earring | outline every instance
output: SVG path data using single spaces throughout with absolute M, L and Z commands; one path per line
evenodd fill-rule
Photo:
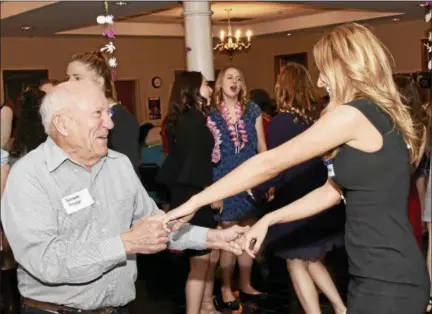
M 325 88 L 329 96 L 331 96 L 331 91 L 329 87 L 330 86 L 326 86 Z

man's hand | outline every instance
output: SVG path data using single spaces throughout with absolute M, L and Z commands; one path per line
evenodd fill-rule
M 212 229 L 208 231 L 207 238 L 207 247 L 213 249 L 220 249 L 231 252 L 237 255 L 241 255 L 243 252 L 241 242 L 239 241 L 242 235 L 249 230 L 249 226 L 242 227 L 235 225 L 231 227 L 226 229 Z
M 144 217 L 137 221 L 128 232 L 121 235 L 127 255 L 136 254 L 153 254 L 165 250 L 167 247 L 169 233 L 163 227 L 163 220 L 166 215 L 156 215 L 158 216 Z

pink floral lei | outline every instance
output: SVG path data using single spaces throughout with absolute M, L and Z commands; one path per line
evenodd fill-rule
M 235 148 L 237 154 L 243 149 L 248 141 L 248 135 L 246 129 L 245 123 L 242 117 L 241 106 L 238 102 L 235 109 L 238 131 L 240 134 L 240 138 L 238 135 L 235 124 L 233 123 L 228 110 L 227 106 L 222 102 L 220 106 L 222 115 L 225 121 Z M 212 154 L 212 162 L 215 163 L 219 162 L 221 157 L 220 148 L 220 144 L 222 143 L 220 131 L 217 129 L 216 124 L 209 116 L 207 119 L 207 126 L 210 130 L 215 140 L 215 145 Z
M 220 144 L 222 143 L 220 130 L 217 128 L 216 123 L 212 121 L 210 117 L 207 117 L 207 126 L 211 132 L 214 138 L 215 142 L 212 154 L 212 161 L 213 163 L 217 163 L 219 162 L 221 157 L 220 148 Z

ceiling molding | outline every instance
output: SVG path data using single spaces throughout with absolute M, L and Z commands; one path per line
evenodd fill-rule
M 249 24 L 243 24 L 238 26 L 234 25 L 233 29 L 251 30 L 255 36 L 273 34 L 277 33 L 318 27 L 344 23 L 355 21 L 361 21 L 388 17 L 399 16 L 403 14 L 399 12 L 377 12 L 358 10 L 335 10 L 333 11 L 327 11 L 320 13 L 257 23 Z M 166 37 L 184 37 L 184 28 L 182 24 L 175 23 L 143 23 L 117 22 L 115 25 L 117 36 L 143 36 Z M 56 33 L 56 35 L 65 35 L 100 36 L 103 29 L 103 27 L 99 25 L 70 30 Z M 226 25 L 213 25 L 212 29 L 213 37 L 218 37 L 221 30 L 226 30 Z

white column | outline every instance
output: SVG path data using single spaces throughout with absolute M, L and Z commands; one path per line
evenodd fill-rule
M 212 42 L 211 20 L 212 12 L 210 8 L 210 2 L 206 0 L 199 1 L 183 1 L 184 9 L 183 15 L 184 17 L 185 39 L 186 48 L 185 46 L 187 62 L 187 71 L 198 71 L 202 73 L 208 81 L 214 81 L 213 40 Z

